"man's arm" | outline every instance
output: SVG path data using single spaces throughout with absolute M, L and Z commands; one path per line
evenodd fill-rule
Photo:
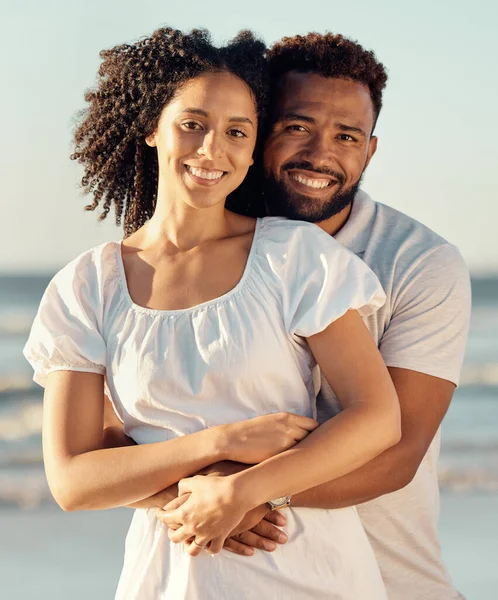
M 407 485 L 413 478 L 437 431 L 450 403 L 455 386 L 451 382 L 411 370 L 391 367 L 389 371 L 395 386 L 400 402 L 402 426 L 402 438 L 400 442 L 361 468 L 340 478 L 298 494 L 292 498 L 292 505 L 322 508 L 339 508 L 359 504 L 400 489 Z

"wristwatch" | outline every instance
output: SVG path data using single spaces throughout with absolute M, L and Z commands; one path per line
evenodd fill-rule
M 277 510 L 290 505 L 291 498 L 290 494 L 285 496 L 279 497 L 274 499 L 267 502 L 270 507 L 271 510 Z

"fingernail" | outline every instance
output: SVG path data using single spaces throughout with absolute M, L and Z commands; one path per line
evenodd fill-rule
M 276 549 L 276 545 L 274 542 L 270 541 L 266 541 L 265 540 L 264 545 L 265 550 L 270 551 L 274 550 Z
M 282 515 L 278 515 L 277 521 L 278 525 L 282 525 L 281 526 L 286 524 L 286 518 Z
M 246 548 L 245 550 L 244 548 L 244 554 L 247 556 L 252 556 L 254 554 L 254 550 L 250 548 Z
M 280 533 L 278 536 L 278 541 L 283 544 L 284 542 L 285 544 L 288 540 L 288 536 L 284 533 Z

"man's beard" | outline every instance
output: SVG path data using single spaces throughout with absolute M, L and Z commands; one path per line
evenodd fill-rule
M 309 163 L 303 162 L 289 162 L 282 167 L 282 171 L 297 169 L 309 171 L 312 178 L 313 173 L 330 175 L 336 180 L 338 186 L 334 194 L 326 201 L 301 194 L 287 188 L 282 180 L 276 179 L 272 173 L 267 174 L 265 184 L 265 202 L 269 215 L 286 217 L 295 220 L 300 220 L 315 223 L 329 219 L 351 205 L 360 186 L 363 174 L 349 187 L 344 187 L 344 175 L 329 169 L 315 168 Z

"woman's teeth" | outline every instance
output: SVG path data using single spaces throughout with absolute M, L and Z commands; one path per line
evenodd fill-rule
M 212 180 L 220 179 L 224 173 L 223 171 L 210 171 L 186 165 L 187 170 L 195 176 L 203 179 Z
M 291 174 L 291 177 L 300 183 L 312 188 L 321 189 L 329 186 L 330 181 L 322 178 L 318 179 L 306 178 L 298 174 Z

